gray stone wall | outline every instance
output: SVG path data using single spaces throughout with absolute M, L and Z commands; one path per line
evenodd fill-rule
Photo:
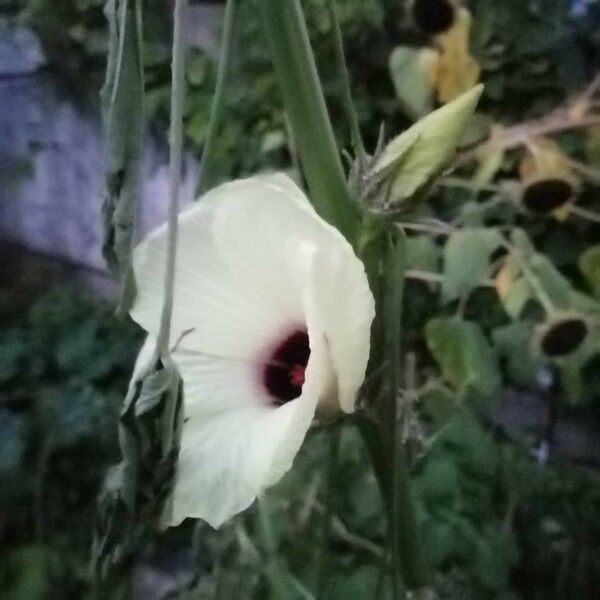
M 5 241 L 17 242 L 36 252 L 60 258 L 96 269 L 106 269 L 101 253 L 102 237 L 102 208 L 104 193 L 104 146 L 99 109 L 81 106 L 68 97 L 60 82 L 47 70 L 43 70 L 44 60 L 34 36 L 25 30 L 0 25 L 0 238 Z M 165 220 L 168 189 L 167 171 L 168 151 L 165 144 L 148 135 L 145 142 L 140 229 L 141 235 Z M 192 202 L 198 167 L 189 155 L 186 159 L 182 191 L 182 205 Z

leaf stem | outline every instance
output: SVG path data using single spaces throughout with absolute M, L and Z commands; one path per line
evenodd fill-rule
M 234 24 L 238 0 L 228 0 L 225 9 L 223 29 L 215 90 L 211 107 L 210 120 L 202 154 L 200 171 L 197 189 L 200 195 L 215 185 L 215 176 L 214 172 L 215 162 L 213 150 L 218 131 L 222 121 L 224 112 L 224 94 L 231 61 L 234 37 Z
M 262 12 L 264 29 L 271 48 L 271 54 L 287 113 L 297 146 L 313 205 L 323 218 L 338 228 L 350 241 L 354 241 L 357 233 L 358 221 L 357 209 L 347 185 L 326 105 L 299 0 L 257 0 Z
M 535 295 L 547 314 L 553 314 L 556 310 L 556 306 L 546 291 L 542 283 L 520 252 L 515 246 L 506 240 L 503 240 L 502 246 L 508 251 L 510 256 L 515 260 L 524 276 L 531 287 Z
M 182 32 L 187 6 L 187 0 L 176 0 L 174 11 L 174 28 L 172 62 L 172 82 L 170 128 L 169 202 L 167 252 L 164 283 L 164 299 L 159 332 L 157 338 L 157 353 L 168 353 L 173 306 L 175 274 L 175 266 L 178 226 L 178 205 L 182 163 L 183 127 L 182 118 L 185 93 L 185 79 L 184 75 L 185 59 L 185 52 Z
M 567 208 L 568 212 L 581 218 L 589 221 L 595 223 L 600 223 L 600 214 L 585 208 L 575 205 L 569 205 Z

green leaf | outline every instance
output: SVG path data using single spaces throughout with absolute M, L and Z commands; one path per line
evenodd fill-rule
M 22 332 L 16 329 L 4 331 L 0 340 L 0 383 L 4 383 L 20 373 L 22 370 L 22 363 L 29 357 L 29 352 L 27 344 Z
M 415 236 L 407 238 L 406 243 L 406 263 L 407 269 L 419 270 L 430 272 L 439 272 L 442 253 L 441 249 L 430 236 Z
M 50 558 L 48 550 L 40 545 L 29 545 L 18 548 L 5 557 L 0 572 L 0 581 L 2 581 L 3 600 L 42 600 L 49 597 L 50 589 L 50 583 L 48 563 Z
M 477 542 L 474 557 L 474 563 L 473 567 L 476 574 L 485 587 L 498 593 L 507 589 L 511 570 L 518 559 L 514 540 L 508 531 L 491 530 L 486 536 Z
M 362 600 L 368 598 L 376 598 L 380 579 L 382 577 L 381 570 L 377 565 L 365 565 L 342 571 L 340 570 L 332 572 L 328 577 L 322 597 L 331 600 Z M 379 597 L 383 600 L 390 600 L 392 596 L 389 586 L 384 581 L 382 591 Z
M 56 349 L 56 360 L 60 369 L 68 372 L 81 373 L 84 371 L 88 361 L 93 358 L 99 325 L 95 318 L 89 318 L 80 323 L 73 324 L 58 341 Z
M 132 304 L 135 291 L 131 268 L 131 257 L 134 241 L 134 225 L 139 195 L 141 162 L 143 146 L 144 102 L 143 45 L 141 10 L 141 0 L 108 0 L 105 6 L 105 12 L 109 25 L 109 52 L 105 82 L 101 92 L 103 119 L 106 139 L 106 178 L 107 194 L 103 209 L 105 223 L 104 256 L 111 267 L 118 273 L 122 284 L 119 312 L 124 315 Z
M 18 468 L 21 464 L 26 447 L 26 442 L 25 438 L 26 428 L 24 418 L 20 416 L 3 409 L 0 412 L 0 438 L 2 441 L 2 450 L 0 453 L 0 475 L 3 475 Z
M 430 510 L 434 510 L 436 504 L 443 509 L 456 510 L 460 492 L 459 479 L 457 467 L 451 457 L 447 455 L 443 455 L 437 460 L 430 460 L 425 463 L 423 470 L 419 476 L 420 490 L 424 501 Z
M 414 120 L 422 117 L 433 109 L 433 86 L 425 71 L 424 57 L 423 50 L 435 53 L 435 50 L 427 49 L 420 49 L 404 46 L 400 46 L 393 51 L 389 60 L 389 69 L 396 94 L 405 112 Z
M 440 384 L 438 384 L 425 391 L 419 398 L 420 403 L 423 408 L 424 413 L 428 418 L 432 419 L 433 423 L 438 426 L 446 422 L 455 414 L 459 407 L 455 393 Z
M 534 254 L 529 261 L 529 266 L 539 281 L 548 296 L 558 309 L 566 309 L 572 306 L 572 295 L 573 289 L 569 280 L 565 278 L 545 255 L 541 254 Z
M 424 551 L 430 564 L 437 568 L 458 553 L 457 547 L 461 545 L 460 533 L 455 525 L 442 521 L 438 521 L 433 518 L 428 516 L 422 526 L 421 531 L 421 535 L 424 541 Z
M 443 170 L 451 160 L 470 120 L 483 90 L 483 86 L 479 85 L 456 99 L 426 116 L 390 142 L 372 168 L 370 175 L 390 183 L 390 203 L 402 202 L 412 197 Z
M 526 321 L 516 321 L 497 328 L 492 333 L 492 341 L 501 359 L 506 360 L 506 366 L 508 374 L 514 383 L 518 385 L 527 385 L 533 383 L 541 364 L 539 357 L 534 354 L 531 343 L 534 338 L 534 325 Z
M 61 390 L 59 396 L 52 399 L 50 421 L 48 427 L 52 434 L 57 447 L 71 445 L 93 433 L 100 417 L 100 407 L 103 399 L 97 391 L 89 384 L 82 388 L 74 387 Z
M 491 254 L 501 245 L 502 241 L 500 234 L 496 230 L 481 228 L 474 228 L 455 231 L 450 237 L 444 249 L 444 273 L 445 277 L 442 289 L 442 293 L 446 301 L 452 300 L 462 295 L 467 294 L 479 286 L 489 277 L 490 261 Z
M 434 318 L 427 323 L 425 330 L 426 339 L 429 349 L 440 366 L 444 376 L 456 390 L 464 394 L 472 392 L 478 397 L 489 398 L 497 394 L 501 386 L 501 376 L 497 356 L 489 344 L 479 325 L 473 322 L 468 322 L 456 317 L 448 318 Z
M 501 299 L 505 310 L 510 317 L 514 319 L 518 319 L 529 300 L 533 299 L 533 292 L 529 283 L 525 278 L 521 276 L 512 282 L 505 296 Z
M 564 389 L 566 402 L 573 406 L 582 406 L 598 399 L 598 384 L 595 376 L 598 371 L 600 342 L 600 329 L 594 328 L 590 332 L 581 346 L 573 353 L 561 359 L 558 363 L 562 388 Z
M 600 245 L 595 245 L 586 249 L 579 258 L 578 263 L 579 269 L 585 278 L 594 294 L 600 297 Z

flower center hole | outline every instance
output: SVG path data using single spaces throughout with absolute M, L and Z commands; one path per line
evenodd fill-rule
M 573 190 L 570 184 L 564 180 L 551 178 L 530 184 L 525 191 L 523 198 L 523 203 L 527 209 L 534 213 L 541 214 L 550 212 L 558 208 L 567 202 L 573 194 Z
M 300 396 L 305 379 L 305 372 L 310 354 L 309 339 L 307 331 L 297 330 L 282 342 L 275 350 L 264 366 L 263 379 L 266 390 L 272 398 L 275 405 L 281 405 Z

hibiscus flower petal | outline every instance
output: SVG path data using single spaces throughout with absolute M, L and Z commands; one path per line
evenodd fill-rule
M 315 260 L 315 267 L 311 272 L 310 294 L 314 309 L 318 316 L 318 327 L 323 333 L 327 342 L 330 358 L 337 377 L 338 406 L 346 413 L 353 412 L 357 392 L 364 379 L 370 348 L 370 327 L 375 314 L 374 300 L 369 288 L 362 263 L 357 260 L 349 260 L 341 248 L 333 249 L 320 250 Z
M 303 318 L 290 306 L 282 306 L 283 313 L 278 313 L 263 301 L 264 294 L 259 285 L 249 286 L 246 281 L 239 280 L 224 262 L 215 245 L 212 229 L 216 211 L 216 203 L 221 200 L 221 194 L 209 194 L 179 216 L 179 236 L 176 265 L 172 335 L 174 341 L 183 335 L 183 346 L 217 355 L 242 358 L 251 356 L 258 346 L 268 344 L 275 331 L 284 329 L 289 323 Z M 166 224 L 153 232 L 135 249 L 133 261 L 137 293 L 130 316 L 152 335 L 158 334 L 164 295 L 164 270 L 167 243 Z
M 210 358 L 194 361 L 191 355 L 177 350 L 172 355 L 178 366 L 184 382 L 184 399 L 195 398 L 195 402 L 185 404 L 185 421 L 183 429 L 174 490 L 163 521 L 167 526 L 177 525 L 187 517 L 202 518 L 214 527 L 218 527 L 229 518 L 247 508 L 265 488 L 277 482 L 290 468 L 314 417 L 317 403 L 330 385 L 330 367 L 323 336 L 314 335 L 311 345 L 311 353 L 306 372 L 306 380 L 299 397 L 280 406 L 275 406 L 267 402 L 265 393 L 255 386 L 252 371 L 245 362 Z M 140 371 L 150 358 L 156 341 L 149 337 L 138 357 L 136 372 Z
M 290 467 L 318 407 L 351 412 L 366 369 L 374 304 L 363 266 L 344 237 L 318 216 L 299 188 L 285 175 L 253 177 L 218 187 L 180 215 L 172 338 L 179 341 L 172 353 L 184 381 L 185 416 L 176 483 L 166 522 L 175 525 L 187 517 L 201 517 L 215 526 L 250 505 L 260 491 L 276 482 Z M 133 263 L 139 292 L 131 315 L 151 334 L 138 360 L 138 366 L 149 357 L 158 328 L 163 299 L 163 275 L 166 247 L 166 230 L 164 226 L 149 236 L 135 251 Z

